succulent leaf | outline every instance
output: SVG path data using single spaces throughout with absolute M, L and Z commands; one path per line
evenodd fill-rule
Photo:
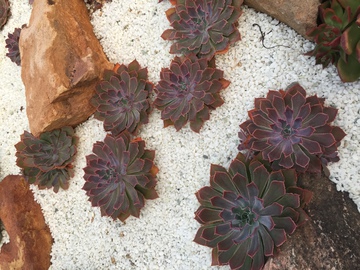
M 292 234 L 300 223 L 308 218 L 302 208 L 309 200 L 303 201 L 303 198 L 311 198 L 312 193 L 302 189 L 303 195 L 289 191 L 299 189 L 296 185 L 297 179 L 295 170 L 280 170 L 275 172 L 267 169 L 269 164 L 261 160 L 247 161 L 240 152 L 237 157 L 232 161 L 229 171 L 219 165 L 212 165 L 210 172 L 210 186 L 205 186 L 195 194 L 201 205 L 195 213 L 195 218 L 201 225 L 194 239 L 196 243 L 213 248 L 212 265 L 229 265 L 231 269 L 262 269 L 266 257 L 273 255 L 275 247 L 282 245 L 286 239 L 286 234 Z
M 171 63 L 169 68 L 163 68 L 160 74 L 161 79 L 155 87 L 155 92 L 157 93 L 157 97 L 154 102 L 154 106 L 161 111 L 161 117 L 164 121 L 164 126 L 174 125 L 176 130 L 180 130 L 189 120 L 190 127 L 194 132 L 199 132 L 204 122 L 210 118 L 210 110 L 215 108 L 221 106 L 224 102 L 219 93 L 220 91 L 228 86 L 230 82 L 223 78 L 223 71 L 216 69 L 213 63 L 209 62 L 205 59 L 198 59 L 194 54 L 187 57 L 175 57 Z
M 9 1 L 7 0 L 0 0 L 0 30 L 5 25 L 10 14 L 10 8 Z
M 176 42 L 171 46 L 170 53 L 187 55 L 191 54 L 195 54 L 200 58 L 205 58 L 209 61 L 215 54 L 227 52 L 230 45 L 241 39 L 240 34 L 237 28 L 237 21 L 242 12 L 240 7 L 244 1 L 240 0 L 221 0 L 217 1 L 203 0 L 177 0 L 171 2 L 176 6 L 169 9 L 166 14 L 172 28 L 165 30 L 161 37 L 166 40 L 173 40 Z
M 240 125 L 241 130 L 239 134 L 240 141 L 239 150 L 249 149 L 255 155 L 260 154 L 263 159 L 272 163 L 272 168 L 277 170 L 281 168 L 294 168 L 298 171 L 303 172 L 309 171 L 318 173 L 326 166 L 329 161 L 336 161 L 339 159 L 337 153 L 337 147 L 342 139 L 346 135 L 342 129 L 338 127 L 331 126 L 331 123 L 335 118 L 337 111 L 336 109 L 324 106 L 324 100 L 316 96 L 306 97 L 306 92 L 297 82 L 288 87 L 287 91 L 269 91 L 267 98 L 259 98 L 255 100 L 255 108 L 248 112 L 250 119 Z
M 150 111 L 150 107 L 149 96 L 153 88 L 153 84 L 147 81 L 147 68 L 141 68 L 138 62 L 135 60 L 127 66 L 117 64 L 112 71 L 108 70 L 104 72 L 104 79 L 97 84 L 96 89 L 96 94 L 91 100 L 92 105 L 96 107 L 95 118 L 104 121 L 104 129 L 107 131 L 111 131 L 115 136 L 126 130 L 134 134 L 142 123 L 143 124 L 148 123 L 148 115 Z
M 318 26 L 308 31 L 307 35 L 313 38 L 316 43 L 315 48 L 307 53 L 307 55 L 315 56 L 316 60 L 316 64 L 321 64 L 325 68 L 330 63 L 334 64 L 337 68 L 340 77 L 343 82 L 352 82 L 357 80 L 360 76 L 360 59 L 358 49 L 360 46 L 360 30 L 359 26 L 360 22 L 360 5 L 358 0 L 332 0 L 330 1 L 326 1 L 319 6 L 319 16 L 322 23 Z M 353 57 L 354 53 L 357 57 Z M 353 58 L 350 60 L 347 58 Z
M 59 188 L 67 189 L 69 185 L 68 181 L 73 175 L 73 168 L 71 164 L 74 160 L 76 152 L 76 144 L 78 139 L 74 134 L 74 130 L 70 127 L 63 127 L 63 128 L 40 134 L 39 138 L 34 137 L 32 134 L 26 131 L 21 136 L 21 141 L 15 145 L 16 149 L 17 165 L 21 168 L 26 180 L 32 184 L 38 185 L 39 188 L 49 188 L 53 187 L 54 192 L 58 192 Z
M 93 154 L 86 157 L 87 165 L 84 169 L 85 175 L 84 174 L 85 183 L 83 187 L 87 194 L 92 205 L 100 207 L 102 216 L 111 216 L 114 220 L 118 218 L 123 221 L 130 215 L 139 217 L 140 210 L 144 205 L 146 199 L 154 199 L 158 197 L 155 188 L 156 182 L 155 178 L 158 170 L 153 162 L 155 155 L 154 151 L 145 149 L 145 142 L 139 138 L 133 139 L 128 131 L 124 131 L 117 136 L 109 135 L 105 137 L 104 142 L 96 142 L 93 147 Z
M 9 33 L 8 36 L 8 38 L 4 41 L 6 42 L 6 46 L 4 46 L 8 49 L 8 53 L 5 55 L 8 56 L 11 60 L 11 61 L 15 63 L 19 66 L 21 65 L 20 51 L 19 48 L 19 41 L 21 30 L 27 25 L 23 25 L 22 28 L 15 28 L 13 33 Z

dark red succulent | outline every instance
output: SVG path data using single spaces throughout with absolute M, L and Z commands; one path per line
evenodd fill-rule
M 7 0 L 0 0 L 0 31 L 4 25 L 5 25 L 10 14 L 10 8 L 9 1 Z
M 273 169 L 286 168 L 294 168 L 298 171 L 303 172 L 307 171 L 319 173 L 323 167 L 326 171 L 326 166 L 329 161 L 335 162 L 339 160 L 337 152 L 337 148 L 344 136 L 346 135 L 340 127 L 330 125 L 335 119 L 337 113 L 337 109 L 324 106 L 324 99 L 316 96 L 306 97 L 306 91 L 297 83 L 289 86 L 286 91 L 269 91 L 266 98 L 255 98 L 255 108 L 248 112 L 250 119 L 240 125 L 242 130 L 239 134 L 240 140 L 239 150 L 247 149 L 256 154 L 260 153 L 263 159 L 272 163 Z
M 230 82 L 223 78 L 223 71 L 216 69 L 213 61 L 208 62 L 206 59 L 198 59 L 194 54 L 187 57 L 175 57 L 171 63 L 169 68 L 163 68 L 160 74 L 161 79 L 155 87 L 155 92 L 157 93 L 157 97 L 154 102 L 154 106 L 161 110 L 161 117 L 164 121 L 164 126 L 174 125 L 177 131 L 179 130 L 190 120 L 190 127 L 194 132 L 199 132 L 204 122 L 210 118 L 210 109 L 214 109 L 222 105 L 224 102 L 219 93 L 220 91 L 228 86 Z
M 104 129 L 107 131 L 111 131 L 113 135 L 117 135 L 126 129 L 131 133 L 135 133 L 140 125 L 148 122 L 148 115 L 150 111 L 150 107 L 149 96 L 153 88 L 153 84 L 148 81 L 147 70 L 146 68 L 141 68 L 138 62 L 135 60 L 127 66 L 117 64 L 113 70 L 105 70 L 103 80 L 98 83 L 96 87 L 96 94 L 91 100 L 92 105 L 96 107 L 95 118 L 104 121 Z
M 176 42 L 171 46 L 170 53 L 187 55 L 191 54 L 195 54 L 200 58 L 205 58 L 209 60 L 216 54 L 226 52 L 230 45 L 240 40 L 240 34 L 237 28 L 238 23 L 237 21 L 242 12 L 240 7 L 244 0 L 220 0 L 216 1 L 204 0 L 177 0 L 172 2 L 176 6 L 169 9 L 166 14 L 172 28 L 164 31 L 162 38 L 166 40 L 173 40 Z
M 217 165 L 211 165 L 210 174 L 210 186 L 203 187 L 196 194 L 197 198 L 201 205 L 195 213 L 195 218 L 201 225 L 194 239 L 196 243 L 213 248 L 212 253 L 212 265 L 229 265 L 231 269 L 244 270 L 259 270 L 263 268 L 266 258 L 273 255 L 275 247 L 282 245 L 286 240 L 286 234 L 292 234 L 298 226 L 307 220 L 307 216 L 302 208 L 309 202 L 312 196 L 311 192 L 297 187 L 297 178 L 295 170 L 286 170 L 272 171 L 260 160 L 247 161 L 243 154 L 239 153 L 237 157 L 231 162 L 229 170 Z
M 84 169 L 85 175 L 84 174 L 85 183 L 83 187 L 87 194 L 92 205 L 100 207 L 102 216 L 110 216 L 114 219 L 119 218 L 122 222 L 130 215 L 139 217 L 140 210 L 144 205 L 146 199 L 154 199 L 158 197 L 155 188 L 156 182 L 155 178 L 158 171 L 157 167 L 153 163 L 155 151 L 145 149 L 145 142 L 139 138 L 133 139 L 126 130 L 117 136 L 107 135 L 103 142 L 96 142 L 93 147 L 93 154 L 86 157 L 87 165 Z
M 10 58 L 12 62 L 16 63 L 19 67 L 21 64 L 20 52 L 19 47 L 19 41 L 21 30 L 27 25 L 23 25 L 22 28 L 15 28 L 13 33 L 11 34 L 10 32 L 8 35 L 8 39 L 5 40 L 6 44 L 6 46 L 4 46 L 8 49 L 8 53 L 5 55 Z
M 40 189 L 45 188 L 53 188 L 54 192 L 58 192 L 59 188 L 67 189 L 69 185 L 68 181 L 73 175 L 73 167 L 71 163 L 74 161 L 76 150 L 76 144 L 79 139 L 75 136 L 73 128 L 69 127 L 63 127 L 63 128 L 40 134 L 39 138 L 35 137 L 30 133 L 26 131 L 21 136 L 21 141 L 15 145 L 16 149 L 17 165 L 21 168 L 25 178 L 29 183 L 37 185 Z

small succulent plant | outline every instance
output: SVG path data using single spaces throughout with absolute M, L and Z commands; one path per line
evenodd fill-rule
M 7 0 L 0 0 L 0 30 L 6 24 L 8 17 L 10 14 L 10 8 L 9 1 Z
M 323 67 L 327 67 L 331 63 L 335 64 L 337 68 L 340 77 L 343 82 L 352 82 L 358 80 L 360 76 L 360 4 L 358 0 L 333 0 L 329 1 L 326 1 L 319 6 L 319 15 L 321 22 L 319 26 L 314 28 L 307 32 L 308 36 L 313 37 L 316 44 L 315 48 L 306 54 L 316 57 L 316 64 L 322 64 Z
M 195 218 L 201 225 L 194 239 L 196 243 L 213 248 L 212 257 L 212 265 L 229 265 L 231 269 L 244 270 L 252 269 L 257 270 L 263 267 L 266 257 L 273 255 L 275 247 L 282 245 L 286 240 L 286 234 L 292 234 L 298 226 L 307 220 L 307 216 L 302 208 L 309 202 L 312 196 L 311 192 L 300 188 L 296 186 L 297 178 L 295 170 L 287 170 L 271 171 L 267 165 L 259 160 L 246 160 L 243 154 L 239 153 L 237 157 L 231 162 L 229 170 L 217 165 L 211 165 L 210 174 L 210 186 L 203 187 L 196 194 L 200 206 L 195 213 Z
M 15 28 L 13 33 L 11 34 L 10 32 L 8 35 L 8 39 L 5 40 L 6 44 L 6 48 L 8 49 L 8 53 L 5 55 L 8 56 L 11 60 L 11 61 L 15 63 L 19 66 L 21 65 L 21 60 L 20 56 L 19 43 L 20 34 L 23 27 L 27 26 L 23 24 L 22 28 L 16 28 Z
M 227 87 L 231 83 L 223 78 L 223 71 L 216 69 L 213 61 L 208 62 L 206 59 L 199 59 L 194 55 L 187 56 L 175 57 L 171 63 L 169 68 L 163 68 L 160 74 L 161 79 L 155 87 L 155 92 L 157 93 L 157 97 L 154 102 L 154 106 L 161 110 L 161 117 L 164 121 L 164 126 L 174 125 L 177 131 L 179 130 L 190 120 L 190 127 L 194 132 L 199 132 L 203 124 L 210 117 L 209 110 L 221 106 L 224 102 L 220 96 L 219 92 Z
M 21 136 L 21 141 L 15 145 L 16 149 L 17 165 L 21 168 L 25 178 L 30 184 L 38 185 L 39 188 L 49 188 L 53 187 L 54 192 L 58 192 L 59 188 L 67 189 L 69 185 L 68 181 L 73 175 L 73 168 L 71 164 L 74 160 L 76 152 L 76 144 L 78 139 L 74 134 L 73 128 L 69 127 L 62 127 L 64 128 L 42 133 L 39 138 L 35 137 L 30 133 L 26 131 Z
M 164 31 L 162 38 L 166 40 L 173 40 L 176 42 L 171 46 L 170 53 L 188 55 L 194 53 L 200 58 L 205 58 L 209 60 L 216 54 L 226 52 L 230 45 L 240 40 L 240 34 L 237 28 L 238 23 L 237 21 L 242 12 L 240 8 L 244 0 L 220 0 L 216 1 L 204 0 L 178 0 L 173 1 L 176 6 L 169 9 L 166 14 L 172 28 Z
M 337 109 L 324 106 L 324 99 L 316 96 L 306 97 L 306 91 L 297 83 L 289 86 L 286 91 L 269 91 L 266 98 L 259 98 L 255 99 L 255 108 L 248 112 L 250 119 L 240 125 L 242 130 L 239 134 L 240 140 L 239 150 L 247 149 L 256 154 L 260 153 L 263 159 L 272 163 L 273 169 L 288 168 L 294 168 L 301 173 L 305 171 L 319 173 L 323 167 L 326 172 L 326 166 L 328 161 L 338 161 L 337 147 L 345 135 L 344 131 L 339 127 L 331 126 L 331 122 L 335 119 L 337 113 Z
M 135 60 L 127 66 L 117 64 L 114 68 L 114 70 L 108 70 L 104 72 L 104 79 L 97 84 L 95 96 L 91 100 L 92 105 L 96 107 L 95 118 L 104 121 L 104 129 L 107 131 L 111 131 L 115 136 L 121 133 L 122 131 L 127 130 L 131 133 L 135 133 L 140 125 L 148 122 L 148 115 L 150 111 L 150 107 L 149 96 L 153 88 L 153 84 L 147 81 L 147 68 L 141 68 L 138 62 Z
M 150 150 L 146 150 L 144 141 L 138 138 L 132 140 L 129 132 L 125 131 L 117 136 L 107 135 L 103 142 L 96 142 L 93 147 L 93 154 L 86 157 L 87 165 L 84 169 L 85 174 L 84 178 L 86 181 L 83 187 L 91 202 L 92 206 L 96 206 L 100 207 L 102 216 L 111 216 L 114 220 L 118 218 L 123 221 L 130 215 L 139 217 L 140 210 L 144 205 L 146 199 L 154 199 L 158 197 L 155 188 L 156 182 L 155 178 L 158 171 L 157 167 L 153 163 L 155 152 Z

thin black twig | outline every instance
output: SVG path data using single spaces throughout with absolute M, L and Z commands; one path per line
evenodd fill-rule
M 275 45 L 270 47 L 265 46 L 264 42 L 265 38 L 265 32 L 263 32 L 260 25 L 256 23 L 254 24 L 253 25 L 253 26 L 257 26 L 258 27 L 261 34 L 260 41 L 261 39 L 262 45 L 263 47 L 267 49 L 272 49 L 278 47 L 283 47 L 290 48 L 289 46 L 280 44 L 279 45 Z M 272 30 L 267 33 L 268 35 Z

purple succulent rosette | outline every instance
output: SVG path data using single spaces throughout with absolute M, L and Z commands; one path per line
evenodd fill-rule
M 68 180 L 73 176 L 73 167 L 71 163 L 74 161 L 76 150 L 76 144 L 78 139 L 75 135 L 72 127 L 63 127 L 63 128 L 40 134 L 39 138 L 35 137 L 30 133 L 26 131 L 21 136 L 21 141 L 15 145 L 16 149 L 17 165 L 21 168 L 25 178 L 29 183 L 37 185 L 40 189 L 53 187 L 54 192 L 58 192 L 59 188 L 66 189 L 68 188 L 69 184 Z
M 316 43 L 315 48 L 306 54 L 316 57 L 316 64 L 321 64 L 325 67 L 332 63 L 336 65 L 340 77 L 343 82 L 352 82 L 358 80 L 360 76 L 360 5 L 358 0 L 333 0 L 329 1 L 326 1 L 319 6 L 319 15 L 321 23 L 320 25 L 308 31 L 307 35 L 313 38 Z
M 91 104 L 96 107 L 95 118 L 104 121 L 104 130 L 109 131 L 115 136 L 126 130 L 133 134 L 135 134 L 140 125 L 148 122 L 148 115 L 151 109 L 149 100 L 149 96 L 153 88 L 153 84 L 147 81 L 147 68 L 141 68 L 138 62 L 135 60 L 127 66 L 117 64 L 113 70 L 105 70 L 103 80 L 98 83 L 96 87 L 96 94 L 91 100 Z
M 131 215 L 139 218 L 140 210 L 145 205 L 145 199 L 156 199 L 158 196 L 155 190 L 157 169 L 153 162 L 155 155 L 155 151 L 145 149 L 145 142 L 139 138 L 131 139 L 129 132 L 125 131 L 117 136 L 109 135 L 105 137 L 104 142 L 96 142 L 93 147 L 93 154 L 86 157 L 87 165 L 84 169 L 85 175 L 84 174 L 85 183 L 83 187 L 89 197 L 89 200 L 94 207 L 100 207 L 102 215 L 111 217 L 123 221 Z
M 302 207 L 309 203 L 312 196 L 311 192 L 297 187 L 297 178 L 295 170 L 284 170 L 274 171 L 268 170 L 268 166 L 260 160 L 247 161 L 243 154 L 239 153 L 237 157 L 232 161 L 228 170 L 220 166 L 212 164 L 210 171 L 210 186 L 203 187 L 196 194 L 200 206 L 195 213 L 195 218 L 201 225 L 195 237 L 194 241 L 199 244 L 213 248 L 212 253 L 212 265 L 229 265 L 231 269 L 244 270 L 250 269 L 257 270 L 262 269 L 267 257 L 273 255 L 275 247 L 282 245 L 286 240 L 286 235 L 294 232 L 298 226 L 307 220 L 307 216 Z
M 240 34 L 237 28 L 238 23 L 238 19 L 242 13 L 240 6 L 241 6 L 244 0 L 220 0 L 216 1 L 204 0 L 177 0 L 171 2 L 176 6 L 169 9 L 166 14 L 172 28 L 164 31 L 162 38 L 166 40 L 172 40 L 176 42 L 170 47 L 170 53 L 187 55 L 191 54 L 195 54 L 200 58 L 205 58 L 209 60 L 216 54 L 226 52 L 230 45 L 241 39 Z
M 19 41 L 21 30 L 27 25 L 23 25 L 22 28 L 15 28 L 13 33 L 9 33 L 8 36 L 8 38 L 4 41 L 6 42 L 6 46 L 4 46 L 8 49 L 8 53 L 5 55 L 10 58 L 12 62 L 16 63 L 19 67 L 21 64 L 20 52 L 19 47 Z
M 337 109 L 324 106 L 324 99 L 316 96 L 306 97 L 306 91 L 297 83 L 290 85 L 286 91 L 269 91 L 266 98 L 259 98 L 255 99 L 255 108 L 248 112 L 250 119 L 239 125 L 242 130 L 239 134 L 240 140 L 239 150 L 249 150 L 256 154 L 260 153 L 261 157 L 272 164 L 273 169 L 288 168 L 294 168 L 300 172 L 309 172 L 320 173 L 323 167 L 326 171 L 326 166 L 329 161 L 334 162 L 339 160 L 337 152 L 337 148 L 345 135 L 344 131 L 339 127 L 331 125 L 337 114 Z
M 210 118 L 210 110 L 221 106 L 224 102 L 219 93 L 221 90 L 226 88 L 231 83 L 223 78 L 223 71 L 216 69 L 212 61 L 209 62 L 205 59 L 198 59 L 194 54 L 187 57 L 175 57 L 171 63 L 169 68 L 163 68 L 160 74 L 160 80 L 155 87 L 155 92 L 157 93 L 157 97 L 154 102 L 154 106 L 161 111 L 161 117 L 164 121 L 164 126 L 174 125 L 177 131 L 181 129 L 189 120 L 190 127 L 194 132 L 199 132 L 204 122 Z

